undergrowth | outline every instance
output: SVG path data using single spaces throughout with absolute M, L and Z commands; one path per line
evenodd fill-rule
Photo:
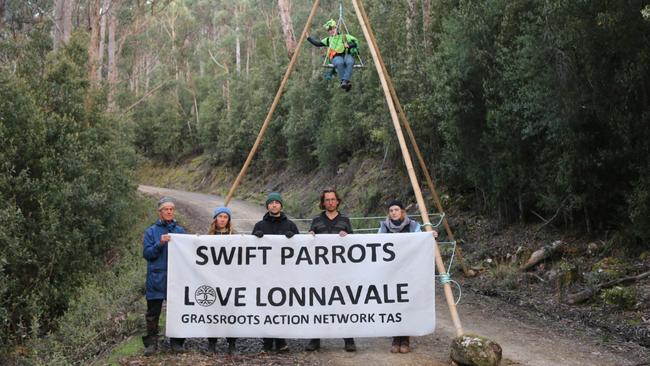
M 18 364 L 41 365 L 49 365 L 86 364 L 109 350 L 124 339 L 141 332 L 144 325 L 143 317 L 145 306 L 143 293 L 146 266 L 144 265 L 141 253 L 141 240 L 144 229 L 157 219 L 152 200 L 138 197 L 131 210 L 134 225 L 125 231 L 117 230 L 113 232 L 115 252 L 106 261 L 105 268 L 84 280 L 83 285 L 65 313 L 58 321 L 56 330 L 43 337 L 36 337 L 26 343 L 24 355 L 15 359 Z

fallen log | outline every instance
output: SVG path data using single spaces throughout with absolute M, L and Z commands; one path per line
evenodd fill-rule
M 593 287 L 588 288 L 582 291 L 567 296 L 566 303 L 572 305 L 584 302 L 600 292 L 600 290 L 623 284 L 630 284 L 642 279 L 650 276 L 650 271 L 634 276 L 626 277 L 599 284 Z
M 561 240 L 557 240 L 550 244 L 551 245 L 546 245 L 542 248 L 532 253 L 530 257 L 527 262 L 520 267 L 520 271 L 526 271 L 530 269 L 543 260 L 548 258 L 555 254 L 564 244 Z

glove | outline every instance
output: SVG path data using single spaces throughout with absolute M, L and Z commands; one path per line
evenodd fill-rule
M 288 238 L 292 238 L 295 234 L 295 233 L 291 231 L 287 231 L 285 234 L 286 237 Z
M 264 233 L 260 230 L 253 232 L 253 235 L 259 238 L 262 238 L 264 235 Z

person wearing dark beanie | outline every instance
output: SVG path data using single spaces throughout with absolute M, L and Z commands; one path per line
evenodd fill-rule
M 299 231 L 295 223 L 288 218 L 283 211 L 283 200 L 279 192 L 270 192 L 266 200 L 266 207 L 267 211 L 262 220 L 256 223 L 251 234 L 261 239 L 265 235 L 285 235 L 288 239 L 299 233 Z M 289 350 L 286 340 L 282 338 L 263 338 L 263 352 L 271 352 L 274 342 L 276 352 L 288 352 Z

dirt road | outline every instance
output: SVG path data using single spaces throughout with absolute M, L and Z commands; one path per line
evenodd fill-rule
M 465 332 L 483 335 L 499 343 L 503 349 L 503 365 L 523 365 L 546 366 L 571 365 L 581 366 L 618 365 L 650 365 L 650 351 L 636 344 L 606 342 L 607 336 L 599 334 L 597 330 L 574 328 L 568 323 L 550 322 L 526 311 L 480 295 L 465 293 L 458 308 Z M 251 344 L 242 343 L 243 355 L 228 358 L 227 363 L 240 362 L 250 364 L 297 364 L 357 365 L 362 364 L 387 365 L 449 365 L 449 345 L 455 333 L 441 289 L 436 287 L 436 331 L 428 336 L 412 338 L 413 353 L 405 354 L 389 354 L 390 338 L 357 338 L 357 353 L 344 353 L 342 339 L 323 340 L 323 347 L 319 352 L 311 353 L 302 352 L 306 340 L 290 340 L 291 354 L 278 356 L 256 356 L 258 340 L 250 340 Z M 140 185 L 139 190 L 144 194 L 154 196 L 168 195 L 175 198 L 180 212 L 184 217 L 190 232 L 206 233 L 213 207 L 223 204 L 223 197 Z M 238 220 L 235 224 L 238 230 L 244 232 L 251 230 L 253 225 L 265 212 L 263 207 L 234 199 L 229 206 Z M 185 353 L 181 359 L 162 361 L 180 364 L 205 364 Z M 202 341 L 188 344 L 199 348 L 204 347 Z M 155 357 L 151 363 L 159 364 L 161 360 Z M 207 357 L 198 352 L 196 357 Z

